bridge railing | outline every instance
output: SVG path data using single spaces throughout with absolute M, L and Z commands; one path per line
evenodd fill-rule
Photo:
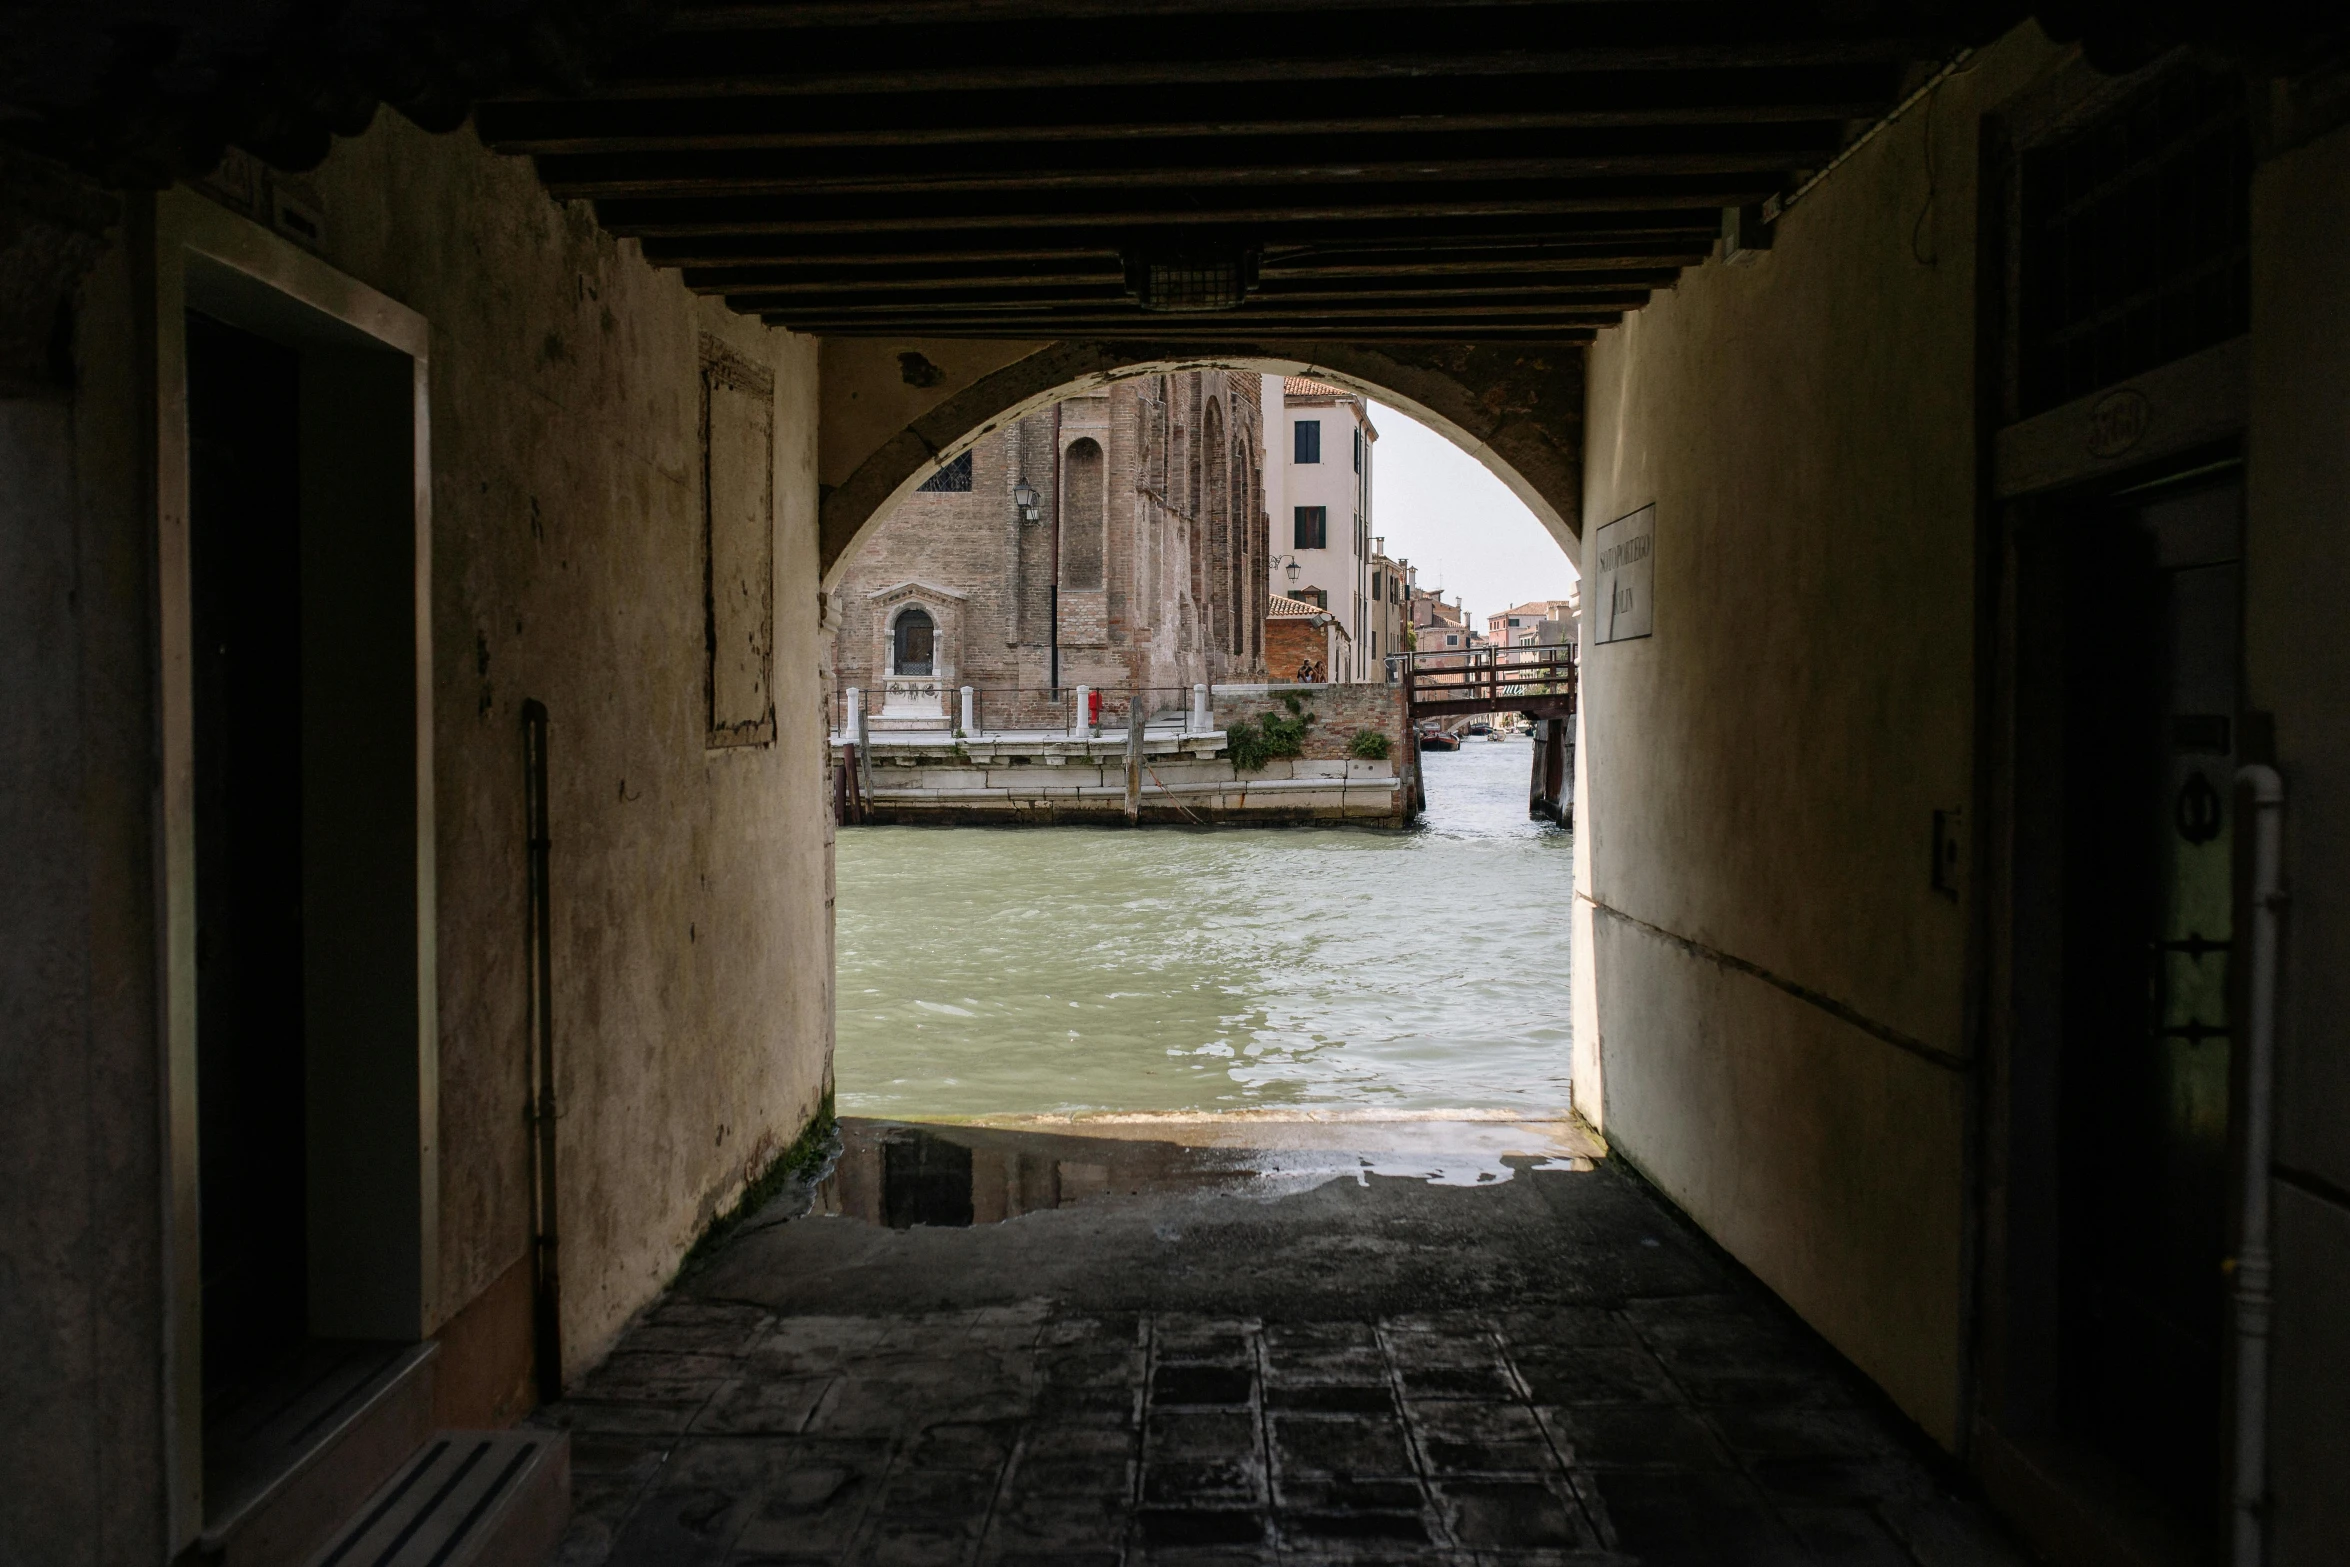
M 1533 645 L 1455 650 L 1416 651 L 1397 656 L 1413 716 L 1507 710 L 1516 705 L 1572 708 L 1578 687 L 1577 649 L 1571 646 Z

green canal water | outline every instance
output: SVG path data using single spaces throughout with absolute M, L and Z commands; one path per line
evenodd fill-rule
M 843 1114 L 879 1117 L 964 1117 L 1098 1111 L 1342 1110 L 1359 1112 L 1479 1109 L 1539 1116 L 1569 1103 L 1568 973 L 1573 834 L 1525 815 L 1530 742 L 1468 740 L 1459 752 L 1424 758 L 1429 807 L 1420 826 L 1402 834 L 1343 829 L 858 828 L 838 833 L 838 1104 Z

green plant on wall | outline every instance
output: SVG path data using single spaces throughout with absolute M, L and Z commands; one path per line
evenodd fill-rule
M 1305 709 L 1302 700 L 1292 692 L 1281 699 L 1287 712 L 1270 712 L 1259 720 L 1237 719 L 1226 725 L 1226 746 L 1237 773 L 1260 772 L 1271 760 L 1300 756 L 1305 736 L 1314 721 L 1314 715 Z
M 1390 756 L 1391 741 L 1387 734 L 1378 730 L 1366 728 L 1357 730 L 1350 739 L 1348 746 L 1348 756 L 1362 760 L 1385 760 Z

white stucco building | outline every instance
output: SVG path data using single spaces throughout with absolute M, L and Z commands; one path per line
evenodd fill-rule
M 1274 591 L 1317 604 L 1337 615 L 1347 634 L 1339 643 L 1344 667 L 1332 666 L 1329 677 L 1336 681 L 1379 680 L 1383 654 L 1396 650 L 1385 636 L 1372 646 L 1371 601 L 1372 454 L 1377 435 L 1363 397 L 1304 377 L 1263 376 L 1263 414 L 1266 445 L 1265 495 L 1271 520 Z

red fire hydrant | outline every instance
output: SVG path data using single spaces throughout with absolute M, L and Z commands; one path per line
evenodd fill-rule
M 1092 727 L 1098 727 L 1100 723 L 1103 693 L 1099 689 L 1087 692 L 1087 724 Z

